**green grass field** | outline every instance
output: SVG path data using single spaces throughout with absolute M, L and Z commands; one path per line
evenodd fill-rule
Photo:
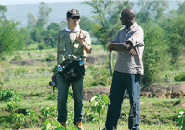
M 56 110 L 52 115 L 51 113 L 46 117 L 42 116 L 40 110 L 41 108 L 47 106 L 57 106 L 57 99 L 53 95 L 57 96 L 57 89 L 53 92 L 52 87 L 47 84 L 51 81 L 52 71 L 56 64 L 56 49 L 38 50 L 32 49 L 35 47 L 30 47 L 29 50 L 24 50 L 20 51 L 13 56 L 6 57 L 7 60 L 1 63 L 1 69 L 3 80 L 3 90 L 13 89 L 21 95 L 22 100 L 16 102 L 17 106 L 12 107 L 12 112 L 10 111 L 10 107 L 7 106 L 10 101 L 8 100 L 5 101 L 3 100 L 0 101 L 0 129 L 5 129 L 9 130 L 18 129 L 43 129 L 43 121 L 47 119 L 56 119 L 57 115 Z M 179 127 L 176 126 L 176 122 L 178 111 L 185 108 L 185 98 L 177 99 L 157 98 L 153 98 L 141 97 L 141 112 L 140 116 L 141 118 L 141 122 L 140 126 L 141 130 L 179 130 Z M 106 66 L 108 59 L 100 61 L 94 65 L 87 64 L 86 69 L 86 76 L 84 80 L 84 87 L 94 87 L 93 85 L 98 84 L 98 86 L 104 85 L 96 83 L 93 79 L 96 74 L 97 79 L 101 78 L 101 82 L 107 82 L 106 86 L 110 86 L 110 82 L 111 78 L 102 77 L 98 77 L 100 72 L 98 71 L 105 73 L 110 71 L 106 70 Z M 93 120 L 93 116 L 97 116 L 99 115 L 90 111 L 90 106 L 89 101 L 84 101 L 85 114 L 84 117 L 84 126 L 85 130 L 99 130 L 99 124 L 97 120 Z M 118 130 L 128 130 L 127 125 L 127 118 L 130 106 L 129 105 L 129 100 L 125 98 L 123 105 L 120 119 L 118 123 Z M 33 123 L 36 121 L 30 121 L 31 119 L 26 119 L 26 110 L 32 109 L 36 112 L 35 117 L 39 117 L 39 123 Z M 102 47 L 98 45 L 93 45 L 93 51 L 91 55 L 108 55 L 108 51 L 103 51 Z M 74 104 L 72 99 L 68 104 L 68 108 L 69 112 L 72 112 L 74 107 L 73 104 Z M 101 116 L 101 129 L 103 129 L 106 117 L 106 113 Z M 13 116 L 17 113 L 17 114 L 24 113 L 24 122 L 21 117 L 16 117 L 15 120 Z M 53 61 L 46 61 L 47 58 L 53 58 Z M 17 54 L 19 57 L 17 60 L 15 57 Z M 73 116 L 71 115 L 69 119 L 71 121 Z M 116 59 L 113 59 L 114 64 Z M 21 124 L 22 121 L 25 124 Z

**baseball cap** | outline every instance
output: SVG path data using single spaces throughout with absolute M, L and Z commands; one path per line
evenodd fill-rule
M 75 16 L 79 16 L 80 17 L 79 11 L 76 9 L 70 9 L 72 10 L 68 10 L 67 14 L 67 18 L 70 18 Z

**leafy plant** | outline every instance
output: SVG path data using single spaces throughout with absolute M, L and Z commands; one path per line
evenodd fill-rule
M 7 101 L 8 99 L 8 101 L 12 100 L 13 101 L 20 101 L 21 100 L 21 96 L 16 90 L 12 89 L 9 89 L 5 90 L 0 90 L 0 101 L 4 100 Z
M 174 80 L 177 81 L 185 81 L 185 72 L 181 72 L 183 73 L 180 73 L 174 76 Z
M 104 67 L 106 68 L 101 68 L 97 67 L 99 68 L 94 68 L 93 66 L 89 66 L 90 71 L 91 69 L 91 73 L 93 76 L 93 80 L 91 84 L 91 86 L 96 86 L 100 85 L 105 86 L 110 84 L 111 82 L 111 78 L 110 73 L 108 69 L 109 68 Z
M 47 100 L 56 100 L 57 98 L 58 97 L 54 94 L 50 94 L 49 96 L 48 94 Z
M 175 121 L 177 121 L 177 125 L 182 129 L 180 130 L 185 130 L 185 110 L 184 109 L 180 109 L 182 110 L 179 110 L 178 115 L 178 119 Z
M 47 105 L 43 107 L 40 109 L 41 114 L 46 118 L 50 117 L 58 115 L 57 114 L 57 109 L 55 105 L 51 106 Z
M 56 120 L 52 118 L 53 119 L 48 119 L 44 121 L 42 130 L 50 130 L 54 128 L 61 128 L 61 130 L 65 130 L 65 128 L 63 127 L 61 127 L 60 123 Z
M 24 113 L 23 115 L 22 113 L 18 114 L 16 113 L 14 117 L 14 118 L 17 123 L 16 122 L 17 126 L 17 127 L 22 128 L 23 128 L 24 123 L 25 119 Z
M 108 104 L 110 104 L 110 101 L 108 96 L 104 94 L 101 95 L 95 94 L 96 95 L 92 97 L 89 102 L 90 102 L 91 106 L 91 110 L 95 113 L 98 113 L 99 115 L 99 119 L 98 117 L 99 121 L 99 130 L 100 130 L 100 123 L 101 115 L 106 113 L 107 111 Z M 91 104 L 95 103 L 94 104 L 94 105 Z
M 39 123 L 39 117 L 37 112 L 32 109 L 27 109 L 26 112 L 26 116 L 28 119 L 28 121 L 32 123 L 30 123 L 32 127 L 34 125 L 36 125 L 34 124 Z
M 10 115 L 14 114 L 16 106 L 17 107 L 18 107 L 18 103 L 14 101 L 11 101 L 7 103 L 7 107 L 8 111 L 12 114 Z

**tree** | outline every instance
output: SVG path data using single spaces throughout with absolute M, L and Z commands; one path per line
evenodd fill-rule
M 27 26 L 32 26 L 32 27 L 36 26 L 37 19 L 36 21 L 36 19 L 32 13 L 29 13 L 27 16 L 28 21 Z
M 6 18 L 5 14 L 3 13 L 7 12 L 7 7 L 0 4 L 0 20 L 2 18 Z
M 91 37 L 93 37 L 93 32 L 92 32 L 94 24 L 95 24 L 95 21 L 92 20 L 85 16 L 83 16 L 79 19 L 81 19 L 80 22 L 80 28 L 89 32 Z
M 22 32 L 25 30 L 21 29 L 20 30 L 16 28 L 16 24 L 17 25 L 19 24 L 12 22 L 14 21 L 9 21 L 6 19 L 2 20 L 1 18 L 0 21 L 0 62 L 4 56 L 6 54 L 10 54 L 14 52 L 12 51 L 14 51 L 21 48 L 23 44 L 23 37 Z M 2 85 L 1 89 L 3 89 L 3 80 L 1 72 L 1 61 L 0 63 L 0 73 L 1 87 Z
M 150 20 L 161 19 L 164 17 L 164 12 L 167 8 L 168 10 L 168 0 L 164 1 L 165 0 L 140 0 L 138 3 L 139 8 L 140 6 L 140 11 L 136 16 L 136 17 L 138 20 L 138 22 L 144 23 Z
M 176 64 L 176 66 L 178 65 L 179 57 L 183 52 L 184 54 L 183 48 L 185 45 L 184 46 L 185 40 L 185 16 L 183 15 L 178 16 L 173 18 L 168 19 L 165 23 L 164 29 L 166 30 L 166 39 L 168 39 L 168 51 L 171 57 L 171 62 L 172 64 Z
M 51 23 L 48 27 L 47 31 L 44 31 L 43 35 L 44 41 L 45 43 L 53 48 L 56 46 L 58 32 L 62 29 L 60 29 L 60 25 L 57 23 Z
M 85 2 L 84 3 L 88 5 L 90 5 L 93 9 L 93 13 L 96 15 L 93 17 L 96 22 L 93 26 L 93 30 L 92 30 L 94 37 L 96 37 L 101 45 L 103 45 L 105 49 L 106 48 L 108 43 L 110 43 L 113 38 L 118 32 L 118 31 L 121 27 L 120 22 L 120 15 L 122 10 L 127 7 L 131 7 L 134 5 L 128 1 L 130 0 L 121 1 L 105 0 L 94 0 Z M 109 60 L 110 68 L 110 72 L 112 76 L 112 57 L 110 52 Z
M 152 22 L 147 22 L 142 26 L 145 33 L 144 44 L 145 42 L 145 47 L 143 55 L 143 56 L 144 74 L 141 79 L 144 85 L 149 84 L 154 82 L 156 77 L 154 76 L 160 71 L 162 67 L 165 68 L 164 66 L 167 64 L 165 64 L 166 62 L 165 53 L 167 48 L 165 38 L 165 33 L 163 29 L 161 26 L 156 24 Z
M 17 23 L 12 22 L 14 21 L 3 20 L 5 21 L 0 20 L 0 57 L 3 58 L 1 57 L 5 54 L 10 54 L 17 49 L 20 49 L 23 45 L 23 36 L 22 34 L 23 30 L 20 30 L 15 27 L 19 24 Z
M 52 11 L 53 10 L 46 5 L 48 4 L 46 4 L 42 1 L 40 4 L 38 18 L 36 25 L 39 26 L 44 27 L 45 24 L 47 24 L 49 17 L 49 15 Z
M 184 2 L 179 4 L 179 9 L 178 7 L 177 14 L 180 15 L 185 14 L 185 0 Z
M 36 42 L 40 42 L 43 41 L 43 37 L 42 34 L 44 30 L 44 28 L 40 26 L 36 27 L 35 27 L 31 33 L 30 35 L 31 35 L 32 40 Z

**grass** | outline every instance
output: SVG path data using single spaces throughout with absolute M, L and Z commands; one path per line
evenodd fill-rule
M 46 58 L 52 55 L 56 58 L 56 49 L 48 49 L 37 51 L 39 50 L 34 49 L 34 45 L 27 49 L 29 50 L 22 50 L 17 52 L 20 52 L 14 55 L 20 55 L 20 61 L 31 61 L 32 64 L 27 64 L 23 66 L 19 64 L 13 64 L 9 62 L 16 57 L 12 56 L 8 56 L 6 61 L 1 62 L 2 71 L 0 70 L 2 72 L 4 84 L 4 89 L 14 89 L 22 95 L 22 100 L 17 102 L 20 105 L 15 109 L 19 112 L 28 109 L 33 109 L 38 112 L 41 107 L 48 105 L 53 106 L 51 105 L 57 106 L 57 100 L 48 100 L 47 98 L 53 94 L 52 87 L 48 84 L 51 79 L 52 74 L 53 74 L 52 70 L 56 64 L 56 61 L 46 62 Z M 185 108 L 185 98 L 179 99 L 166 99 L 153 98 L 141 97 L 141 130 L 177 130 L 180 128 L 176 127 L 175 121 L 177 117 L 178 110 Z M 94 79 L 93 75 L 92 67 L 97 68 L 103 67 L 105 69 L 107 64 L 107 60 L 103 60 L 93 65 L 87 64 L 86 69 L 86 75 L 84 79 L 84 88 L 95 87 L 91 85 Z M 12 124 L 8 121 L 10 114 L 6 109 L 8 103 L 4 101 L 0 101 L 0 129 L 12 129 Z M 129 100 L 125 99 L 123 104 L 121 117 L 118 123 L 118 130 L 128 130 L 127 125 L 127 121 L 123 115 L 128 115 L 130 107 L 129 104 Z M 103 50 L 102 46 L 98 45 L 93 45 L 93 50 L 91 55 L 108 55 L 108 52 Z M 86 130 L 98 130 L 98 122 L 94 122 L 90 121 L 85 121 L 84 126 Z M 104 126 L 105 121 L 106 117 L 106 114 L 103 114 L 101 122 L 101 130 Z M 68 105 L 69 110 L 73 111 L 74 108 L 73 103 L 74 105 L 73 99 Z M 84 108 L 89 110 L 89 102 L 84 100 Z M 86 117 L 84 118 L 88 120 L 90 115 L 91 116 L 95 114 L 89 111 L 88 112 Z M 34 126 L 33 129 L 41 129 L 41 126 Z M 113 64 L 115 64 L 116 57 L 113 57 Z M 54 94 L 57 95 L 57 90 L 55 90 Z M 34 61 L 37 59 L 37 62 Z M 102 74 L 96 75 L 98 76 Z

